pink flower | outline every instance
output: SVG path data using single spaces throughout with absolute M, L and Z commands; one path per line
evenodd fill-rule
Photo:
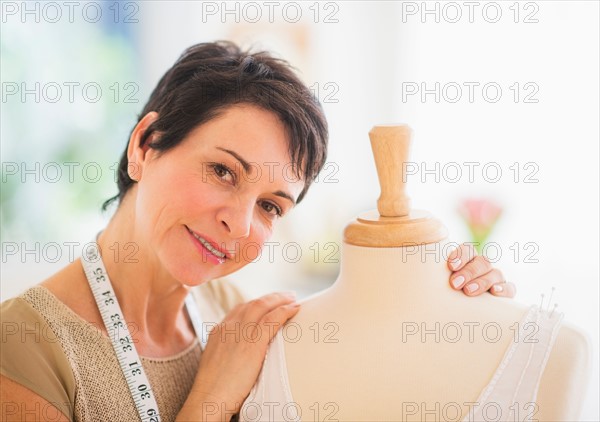
M 485 199 L 470 199 L 463 200 L 458 210 L 465 221 L 471 233 L 473 241 L 478 252 L 480 253 L 485 241 L 491 232 L 502 212 L 502 208 L 492 201 Z

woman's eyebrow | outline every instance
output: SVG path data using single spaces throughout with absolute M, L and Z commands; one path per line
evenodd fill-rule
M 273 193 L 273 194 L 287 199 L 292 202 L 293 206 L 297 205 L 296 204 L 296 202 L 290 195 L 283 191 L 279 190 L 274 192 Z
M 247 161 L 234 151 L 225 148 L 219 147 L 215 147 L 218 149 L 227 153 L 231 155 L 239 161 L 242 165 L 247 175 L 250 172 L 251 166 Z M 272 193 L 275 195 L 287 199 L 292 202 L 293 206 L 295 206 L 296 202 L 291 195 L 283 191 L 279 190 Z
M 247 175 L 250 172 L 251 168 L 250 164 L 238 154 L 235 152 L 231 150 L 225 148 L 219 147 L 215 147 L 220 150 L 228 153 L 238 160 L 242 165 Z

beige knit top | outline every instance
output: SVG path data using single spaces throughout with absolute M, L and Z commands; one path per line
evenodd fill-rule
M 98 328 L 83 319 L 52 294 L 48 289 L 40 285 L 36 285 L 21 294 L 0 304 L 0 315 L 2 323 L 0 369 L 3 375 L 26 387 L 45 399 L 59 409 L 73 421 L 139 421 L 138 413 L 110 341 Z M 139 357 L 155 394 L 162 422 L 173 421 L 186 400 L 196 375 L 201 355 L 200 345 L 197 338 L 186 350 L 166 358 Z M 204 322 L 219 322 L 235 304 L 243 302 L 244 298 L 234 285 L 223 278 L 202 284 L 192 289 L 193 295 L 198 305 Z M 47 418 L 57 418 L 48 410 Z

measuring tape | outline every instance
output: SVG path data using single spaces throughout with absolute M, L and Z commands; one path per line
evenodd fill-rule
M 157 403 L 129 330 L 102 260 L 98 245 L 94 241 L 86 246 L 85 253 L 81 261 L 91 289 L 118 360 L 139 414 L 140 418 L 143 422 L 161 422 Z M 199 311 L 190 292 L 185 301 L 187 310 L 200 342 L 201 350 L 205 348 L 208 336 L 202 331 L 202 322 Z

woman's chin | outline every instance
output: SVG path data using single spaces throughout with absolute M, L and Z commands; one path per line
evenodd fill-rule
M 183 284 L 192 287 L 197 286 L 214 279 L 222 277 L 234 271 L 224 264 L 218 265 L 208 262 L 202 262 L 202 258 L 194 257 L 184 257 L 180 255 L 173 260 L 172 268 L 170 268 L 170 273 Z

